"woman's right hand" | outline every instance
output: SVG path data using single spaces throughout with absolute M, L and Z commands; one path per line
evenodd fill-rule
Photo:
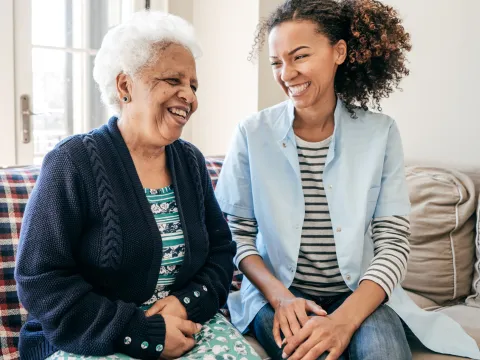
M 195 341 L 193 335 L 197 333 L 201 330 L 201 325 L 188 320 L 184 320 L 178 317 L 170 315 L 163 315 L 166 329 L 165 344 L 161 359 L 174 359 L 180 357 L 192 349 L 195 345 Z
M 327 312 L 323 308 L 312 301 L 301 298 L 297 298 L 291 293 L 291 297 L 281 298 L 274 306 L 275 313 L 273 325 L 273 336 L 278 347 L 282 346 L 281 332 L 284 336 L 286 338 L 296 334 L 307 322 L 309 319 L 309 315 L 312 313 L 318 316 L 326 316 Z

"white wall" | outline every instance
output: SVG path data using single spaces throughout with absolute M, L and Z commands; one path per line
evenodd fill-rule
M 194 25 L 204 52 L 203 56 L 198 62 L 198 75 L 200 84 L 198 93 L 199 109 L 192 119 L 193 133 L 192 142 L 196 145 L 207 155 L 225 154 L 229 144 L 235 125 L 243 118 L 257 110 L 258 100 L 258 77 L 257 66 L 247 60 L 258 19 L 258 0 L 253 0 L 237 2 L 221 0 L 203 0 L 194 2 Z
M 2 49 L 0 59 L 0 117 L 1 115 L 0 124 L 1 128 L 0 133 L 0 167 L 3 165 L 10 165 L 15 164 L 16 153 L 15 152 L 15 97 L 14 74 L 14 35 L 13 12 L 13 0 L 1 0 L 0 5 L 0 34 L 2 34 Z
M 411 74 L 401 85 L 404 91 L 395 93 L 391 98 L 384 102 L 383 111 L 396 119 L 401 131 L 407 163 L 416 164 L 454 167 L 460 169 L 480 169 L 480 41 L 478 37 L 480 30 L 480 23 L 478 19 L 480 12 L 480 0 L 386 0 L 397 9 L 404 18 L 405 26 L 412 36 L 413 49 L 409 57 Z

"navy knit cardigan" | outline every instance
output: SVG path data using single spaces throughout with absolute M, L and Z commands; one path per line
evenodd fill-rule
M 165 324 L 161 314 L 147 318 L 138 306 L 150 299 L 155 289 L 162 259 L 162 239 L 127 147 L 118 128 L 116 118 L 112 118 L 108 124 L 87 134 L 73 136 L 62 142 L 46 156 L 38 179 L 25 210 L 15 273 L 19 298 L 29 314 L 28 320 L 21 330 L 19 348 L 21 359 L 43 359 L 58 350 L 84 355 L 102 355 L 121 353 L 140 359 L 158 359 L 165 340 Z M 202 154 L 192 144 L 179 140 L 166 147 L 167 161 L 171 174 L 186 244 L 184 262 L 172 288 L 171 295 L 176 296 L 186 307 L 189 319 L 195 322 L 203 323 L 213 316 L 226 301 L 232 277 L 235 248 L 230 231 L 216 200 Z

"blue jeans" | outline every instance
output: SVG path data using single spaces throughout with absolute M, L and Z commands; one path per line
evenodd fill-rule
M 367 318 L 353 336 L 348 347 L 340 359 L 345 360 L 411 360 L 412 356 L 405 332 L 401 320 L 391 308 L 385 305 L 381 305 L 376 311 Z M 259 312 L 254 319 L 251 325 L 251 329 L 254 333 L 257 339 L 272 359 L 282 359 L 282 350 L 277 347 L 273 337 L 272 331 L 274 315 L 274 311 L 270 304 L 266 304 Z M 351 294 L 332 297 L 314 298 L 295 289 L 291 288 L 290 290 L 295 296 L 314 301 L 321 306 L 330 314 L 343 304 L 344 300 Z M 318 359 L 325 359 L 328 354 L 324 354 Z

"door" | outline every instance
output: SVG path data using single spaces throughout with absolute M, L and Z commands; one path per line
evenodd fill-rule
M 146 2 L 139 0 L 15 0 L 13 9 L 14 17 L 14 49 L 15 77 L 16 165 L 41 164 L 43 157 L 62 139 L 73 134 L 88 131 L 107 122 L 108 118 L 107 110 L 102 103 L 92 75 L 95 56 L 108 29 L 129 17 L 134 11 L 142 9 Z

